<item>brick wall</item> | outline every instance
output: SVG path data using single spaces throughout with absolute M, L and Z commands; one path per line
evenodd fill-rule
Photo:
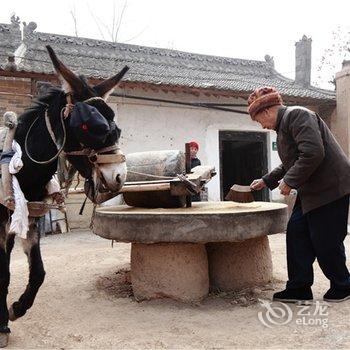
M 13 111 L 20 115 L 24 110 L 27 107 L 31 104 L 31 79 L 27 78 L 6 77 L 0 76 L 0 126 L 4 125 L 3 124 L 3 116 L 4 112 L 9 111 Z

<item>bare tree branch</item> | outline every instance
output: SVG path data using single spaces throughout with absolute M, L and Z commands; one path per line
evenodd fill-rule
M 101 26 L 107 31 L 108 35 L 111 39 L 110 39 L 112 42 L 113 34 L 110 28 L 98 17 L 96 17 L 98 21 L 99 21 Z
M 128 4 L 128 0 L 124 0 L 124 3 L 119 15 L 117 17 L 117 0 L 114 0 L 113 5 L 113 14 L 111 27 L 105 24 L 106 21 L 101 20 L 91 8 L 89 3 L 87 3 L 89 12 L 94 21 L 103 40 L 110 40 L 115 43 L 118 42 L 120 32 L 123 22 Z M 148 30 L 149 25 L 142 29 L 139 33 L 127 40 L 122 42 L 128 42 L 140 36 L 147 28 Z M 76 19 L 74 15 L 73 20 Z M 71 13 L 73 17 L 73 13 L 71 12 Z M 76 33 L 77 36 L 77 30 Z
M 115 38 L 114 42 L 117 42 L 118 36 L 119 31 L 121 26 L 124 15 L 127 5 L 127 0 L 125 0 L 123 8 L 119 17 L 116 30 L 115 34 Z
M 77 21 L 76 12 L 75 6 L 73 4 L 73 8 L 70 12 L 73 19 L 75 32 L 75 36 L 78 37 Z
M 114 1 L 113 4 L 113 15 L 112 28 L 111 33 L 112 31 L 112 37 L 111 39 L 114 43 L 115 41 L 114 35 L 115 31 L 115 27 L 116 21 L 115 23 L 116 15 L 116 1 Z
M 99 24 L 98 23 L 97 19 L 91 9 L 89 3 L 87 3 L 89 12 L 93 19 L 98 29 L 100 34 L 103 39 L 104 41 L 105 39 L 105 38 Z
M 126 40 L 123 40 L 123 43 L 127 43 L 135 39 L 144 33 L 149 27 L 149 25 L 148 25 L 142 29 L 139 33 L 132 37 Z

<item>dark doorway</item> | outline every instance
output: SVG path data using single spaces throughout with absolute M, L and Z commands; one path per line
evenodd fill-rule
M 259 132 L 219 131 L 220 168 L 221 180 L 221 200 L 223 200 L 233 184 L 248 185 L 255 179 L 261 178 L 268 171 L 267 152 L 267 134 Z M 269 201 L 269 193 L 267 188 L 262 191 L 253 192 L 255 200 Z

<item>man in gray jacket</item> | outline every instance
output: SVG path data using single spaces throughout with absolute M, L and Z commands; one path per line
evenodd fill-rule
M 274 294 L 273 299 L 286 302 L 304 301 L 313 299 L 311 287 L 313 283 L 313 263 L 316 258 L 324 274 L 330 281 L 330 288 L 324 296 L 324 300 L 331 302 L 338 302 L 350 299 L 350 275 L 346 265 L 344 242 L 347 232 L 350 186 L 350 163 L 346 156 L 327 126 L 317 114 L 303 107 L 288 107 L 284 106 L 280 95 L 275 88 L 266 87 L 255 90 L 248 99 L 248 110 L 252 119 L 260 123 L 264 129 L 276 130 L 277 136 L 277 148 L 282 164 L 261 179 L 254 180 L 250 187 L 254 190 L 260 190 L 266 186 L 272 190 L 278 186 L 282 195 L 290 194 L 291 189 L 296 189 L 298 193 L 291 217 L 288 223 L 286 236 L 287 246 L 288 280 L 285 290 Z

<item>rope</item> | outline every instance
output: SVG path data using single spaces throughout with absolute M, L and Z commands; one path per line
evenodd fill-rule
M 174 179 L 178 177 L 176 176 L 170 176 L 154 175 L 146 173 L 139 172 L 128 170 L 127 172 L 131 174 L 146 176 L 153 178 L 162 179 Z
M 45 120 L 46 126 L 50 136 L 56 147 L 57 147 L 57 140 L 52 129 L 51 123 L 50 122 L 49 117 L 47 112 L 45 112 Z
M 94 226 L 94 221 L 96 212 L 97 204 L 93 204 L 93 209 L 91 218 L 89 227 L 91 231 L 93 230 Z
M 66 108 L 67 107 L 63 107 L 61 110 L 61 123 L 63 131 L 63 142 L 62 144 L 55 155 L 51 158 L 47 160 L 43 161 L 39 161 L 34 159 L 30 154 L 28 148 L 28 140 L 30 132 L 34 125 L 37 121 L 39 118 L 38 116 L 33 122 L 28 130 L 28 131 L 25 138 L 25 151 L 29 159 L 33 162 L 37 164 L 45 165 L 50 163 L 56 159 L 57 159 L 61 152 L 62 152 L 66 142 L 66 130 L 64 122 L 64 115 Z M 48 131 L 56 146 L 57 148 L 57 144 L 55 142 L 55 137 L 52 130 L 50 125 L 50 129 L 48 129 Z M 45 114 L 45 120 L 49 118 L 46 109 Z
M 64 152 L 64 155 L 73 156 L 84 156 L 91 157 L 96 155 L 100 153 L 108 152 L 116 150 L 120 150 L 120 148 L 116 145 L 115 144 L 113 145 L 96 150 L 88 148 L 85 148 L 81 150 L 75 151 Z
M 94 96 L 96 97 L 92 97 L 83 101 L 86 103 L 89 104 L 92 102 L 97 101 L 101 101 L 105 102 L 105 101 L 102 97 Z

